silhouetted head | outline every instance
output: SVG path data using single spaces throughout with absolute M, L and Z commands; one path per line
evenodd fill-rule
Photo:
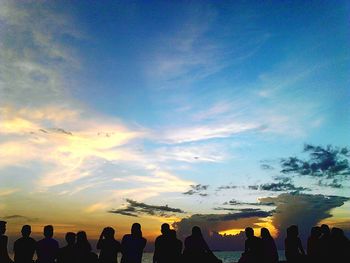
M 197 237 L 202 237 L 202 233 L 200 227 L 196 226 L 195 225 L 192 229 L 192 236 Z
M 330 229 L 328 225 L 324 224 L 322 224 L 321 227 L 321 231 L 324 236 L 329 236 L 330 234 Z
M 76 238 L 76 234 L 72 232 L 67 232 L 65 236 L 65 239 L 67 243 L 69 246 L 73 246 L 75 244 Z
M 335 227 L 333 227 L 331 231 L 331 234 L 332 238 L 336 239 L 340 239 L 344 237 L 344 231 L 342 229 Z
M 134 223 L 131 228 L 131 232 L 132 236 L 137 237 L 142 237 L 141 225 L 138 223 Z
M 167 235 L 169 232 L 170 228 L 169 224 L 165 223 L 164 222 L 161 226 L 161 232 L 163 235 Z
M 266 228 L 261 228 L 261 238 L 265 239 L 266 238 L 271 238 L 271 235 L 268 229 Z
M 7 222 L 5 221 L 0 221 L 0 235 L 1 235 L 5 234 L 6 230 L 6 226 Z
M 173 230 L 173 229 L 169 231 L 169 235 L 172 239 L 176 239 L 177 238 L 177 234 L 175 230 Z
M 52 225 L 48 225 L 44 227 L 44 236 L 47 238 L 51 238 L 53 237 L 54 229 Z
M 103 233 L 105 234 L 103 234 L 106 239 L 114 239 L 115 231 L 112 227 L 106 227 L 105 229 L 104 227 Z
M 247 238 L 250 238 L 254 236 L 254 231 L 251 227 L 247 227 L 246 229 L 245 227 L 245 234 Z
M 23 237 L 29 237 L 31 233 L 31 226 L 29 225 L 24 225 L 22 228 L 21 232 Z
M 78 231 L 76 235 L 77 243 L 79 243 L 88 242 L 87 237 L 87 235 L 85 231 L 79 231 L 79 233 Z
M 312 227 L 311 232 L 311 236 L 315 238 L 319 238 L 321 234 L 321 228 L 317 226 L 316 227 Z
M 293 225 L 287 228 L 287 237 L 290 238 L 297 237 L 299 233 L 298 232 L 298 226 L 294 225 Z

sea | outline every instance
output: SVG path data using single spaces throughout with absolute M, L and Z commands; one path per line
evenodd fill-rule
M 225 263 L 231 263 L 238 262 L 239 259 L 243 251 L 222 251 L 218 252 L 214 252 L 215 255 Z M 142 263 L 152 263 L 152 261 L 153 253 L 144 253 Z M 279 250 L 281 251 L 278 251 L 280 261 L 285 260 L 284 250 Z
M 233 263 L 238 262 L 239 259 L 243 251 L 218 251 L 214 252 L 214 254 L 225 263 Z M 152 257 L 153 259 L 153 253 L 148 252 L 144 252 L 143 254 L 142 263 L 151 263 L 153 262 Z M 285 260 L 284 250 L 279 250 L 278 252 L 280 261 Z M 120 262 L 120 255 L 118 255 L 118 262 Z M 10 254 L 10 256 L 13 260 L 13 254 Z

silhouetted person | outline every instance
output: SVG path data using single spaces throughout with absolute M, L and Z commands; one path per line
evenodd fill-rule
M 102 263 L 116 263 L 117 261 L 117 256 L 118 252 L 121 252 L 121 244 L 114 238 L 115 232 L 114 228 L 109 227 L 105 227 L 107 228 L 104 228 L 101 234 L 97 244 L 97 249 L 101 250 L 100 251 L 99 258 L 99 262 Z
M 263 245 L 262 240 L 254 235 L 254 231 L 251 227 L 247 227 L 245 230 L 245 234 L 247 238 L 245 242 L 245 249 L 239 262 L 255 263 L 261 261 L 263 256 Z
M 13 252 L 14 250 L 14 262 L 17 263 L 33 263 L 33 258 L 36 248 L 36 241 L 32 238 L 30 237 L 31 231 L 31 226 L 27 225 L 23 225 L 22 230 L 21 229 L 22 237 L 18 239 L 14 242 Z
M 216 257 L 210 249 L 207 244 L 202 235 L 201 230 L 198 226 L 194 226 L 192 229 L 192 235 L 186 238 L 184 244 L 185 242 L 185 245 L 183 255 L 184 262 L 191 263 L 197 263 L 216 262 L 223 262 L 217 258 Z
M 58 263 L 75 263 L 76 261 L 76 245 L 75 247 L 76 239 L 76 234 L 72 232 L 67 232 L 65 236 L 65 239 L 67 243 L 67 245 L 59 249 L 57 260 Z
M 278 261 L 278 255 L 277 248 L 275 244 L 275 242 L 267 228 L 261 228 L 261 232 L 262 248 L 263 257 L 262 258 L 264 263 L 277 263 Z
M 3 263 L 8 263 L 13 261 L 9 258 L 7 246 L 8 244 L 8 237 L 5 235 L 6 231 L 6 221 L 0 221 L 0 262 Z
M 332 257 L 331 258 L 330 245 L 331 247 L 330 240 L 330 230 L 328 225 L 324 224 L 322 224 L 321 227 L 321 236 L 319 240 L 320 250 L 320 256 L 321 262 L 325 262 L 325 263 L 330 261 Z
M 350 262 L 350 244 L 342 229 L 334 227 L 331 231 L 330 238 L 331 242 L 331 258 L 332 262 L 337 262 L 341 263 Z
M 175 230 L 169 230 L 169 245 L 170 249 L 169 254 L 169 262 L 174 263 L 176 263 L 181 262 L 182 248 L 183 247 L 182 242 L 181 240 L 177 239 L 177 235 Z
M 321 257 L 320 256 L 320 244 L 321 228 L 317 226 L 316 227 L 312 227 L 310 235 L 307 242 L 307 256 L 309 261 L 313 263 L 314 262 L 316 263 L 320 261 Z
M 87 235 L 85 231 L 79 231 L 78 233 L 77 231 L 75 248 L 76 254 L 76 261 L 80 263 L 90 262 L 91 258 L 91 252 L 92 248 L 91 245 L 88 240 Z
M 162 235 L 158 236 L 155 241 L 155 246 L 153 258 L 153 263 L 167 263 L 169 260 L 168 250 L 169 250 L 168 246 L 169 242 L 169 234 L 170 228 L 169 224 L 165 223 L 161 225 L 161 231 Z
M 145 247 L 147 241 L 146 239 L 142 237 L 141 225 L 138 223 L 134 223 L 131 228 L 131 234 L 128 234 L 124 235 L 121 244 L 122 250 L 122 254 L 121 263 L 141 263 L 142 259 L 143 250 Z
M 285 240 L 285 255 L 288 262 L 293 262 L 298 263 L 303 262 L 305 257 L 305 253 L 300 239 L 298 236 L 298 227 L 295 225 L 291 225 L 287 230 L 287 237 Z
M 58 252 L 59 246 L 58 242 L 54 239 L 52 238 L 53 236 L 54 230 L 52 225 L 48 225 L 44 227 L 44 239 L 41 240 L 37 242 L 37 255 L 38 259 L 37 262 L 40 263 L 54 263 Z

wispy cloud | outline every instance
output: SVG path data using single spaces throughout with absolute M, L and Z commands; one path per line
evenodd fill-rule
M 1 188 L 3 189 L 0 189 L 0 197 L 8 196 L 13 194 L 14 193 L 18 192 L 21 189 L 15 188 L 9 189 L 5 188 Z
M 30 3 L 4 0 L 1 4 L 0 19 L 1 24 L 0 31 L 0 100 L 3 105 L 9 104 L 33 106 L 34 105 L 45 105 L 49 102 L 56 102 L 63 101 L 69 93 L 68 90 L 69 84 L 66 80 L 72 70 L 77 68 L 79 64 L 71 47 L 69 47 L 61 41 L 61 36 L 68 36 L 75 39 L 80 37 L 74 27 L 70 17 L 62 14 L 52 12 L 47 5 L 40 2 Z
M 3 157 L 0 163 L 2 167 L 27 163 L 34 160 L 40 160 L 45 164 L 52 167 L 39 181 L 39 185 L 43 187 L 48 187 L 71 182 L 83 177 L 89 176 L 91 172 L 105 161 L 128 160 L 132 159 L 131 155 L 125 150 L 116 149 L 128 142 L 144 135 L 143 131 L 132 130 L 128 128 L 116 119 L 97 116 L 84 118 L 80 112 L 65 109 L 50 107 L 50 111 L 60 113 L 55 117 L 51 119 L 51 115 L 46 113 L 46 107 L 41 113 L 38 107 L 32 115 L 30 109 L 23 109 L 15 113 L 15 109 L 5 108 L 1 108 L 3 121 L 0 125 L 0 135 L 7 140 L 1 143 L 1 147 L 5 147 L 9 150 L 0 154 Z M 23 155 L 24 148 L 30 151 Z M 45 128 L 47 127 L 60 127 L 58 128 Z M 66 112 L 66 118 L 62 115 Z M 68 126 L 68 129 L 62 128 Z
M 153 216 L 155 215 L 163 217 L 167 217 L 172 216 L 177 213 L 185 213 L 183 210 L 176 208 L 169 207 L 168 205 L 159 206 L 157 205 L 151 205 L 144 203 L 135 201 L 130 199 L 126 199 L 127 204 L 125 208 L 115 209 L 108 211 L 110 213 L 119 214 L 129 216 L 138 217 L 138 215 L 149 215 Z
M 208 193 L 206 191 L 208 190 L 209 186 L 210 185 L 206 185 L 198 184 L 196 185 L 190 185 L 190 187 L 191 189 L 183 193 L 185 195 L 198 195 L 204 197 L 208 196 Z
M 223 162 L 230 158 L 230 157 L 226 149 L 220 145 L 212 143 L 200 144 L 197 143 L 192 145 L 191 144 L 183 145 L 173 145 L 162 147 L 157 148 L 154 153 L 157 157 L 157 160 L 162 161 L 177 161 L 189 163 L 203 163 L 201 162 L 218 163 Z
M 166 131 L 163 137 L 165 142 L 174 143 L 179 143 L 192 142 L 212 139 L 215 138 L 227 138 L 239 133 L 254 131 L 265 128 L 261 125 L 252 123 L 228 122 L 230 123 L 215 123 L 208 125 L 200 125 L 184 127 L 173 129 Z

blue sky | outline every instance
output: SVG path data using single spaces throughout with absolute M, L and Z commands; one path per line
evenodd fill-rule
M 212 208 L 232 199 L 255 203 L 260 197 L 275 197 L 284 192 L 253 190 L 248 186 L 277 182 L 276 176 L 281 176 L 280 159 L 295 156 L 306 158 L 307 154 L 302 154 L 304 144 L 340 147 L 349 146 L 349 58 L 349 4 L 345 1 L 270 1 L 266 3 L 259 1 L 63 1 L 41 3 L 13 1 L 1 1 L 4 8 L 0 11 L 0 112 L 4 121 L 0 129 L 0 142 L 2 146 L 0 168 L 2 184 L 0 195 L 5 201 L 0 210 L 4 217 L 16 214 L 29 218 L 39 218 L 40 223 L 55 219 L 41 211 L 59 204 L 69 204 L 86 217 L 86 221 L 68 217 L 69 212 L 64 208 L 55 216 L 70 225 L 94 225 L 101 218 L 109 223 L 120 217 L 127 230 L 128 217 L 106 213 L 107 210 L 125 207 L 126 198 L 141 202 L 182 208 L 187 214 L 165 219 L 176 220 L 198 213 L 206 214 L 218 213 Z M 304 194 L 323 194 L 347 197 L 349 186 L 346 180 L 341 180 L 342 188 L 326 186 L 331 180 L 325 180 L 322 187 L 313 176 L 291 176 L 292 184 L 297 187 L 306 186 L 311 189 Z M 198 191 L 209 195 L 204 197 L 197 194 L 183 195 L 192 185 L 208 185 L 207 189 Z M 25 209 L 27 198 L 36 200 L 38 206 L 30 212 Z M 152 216 L 145 215 L 142 219 L 153 234 Z M 236 186 L 229 190 L 215 191 L 222 185 Z M 261 169 L 262 163 L 268 163 L 273 169 Z M 156 220 L 166 220 L 160 216 Z

